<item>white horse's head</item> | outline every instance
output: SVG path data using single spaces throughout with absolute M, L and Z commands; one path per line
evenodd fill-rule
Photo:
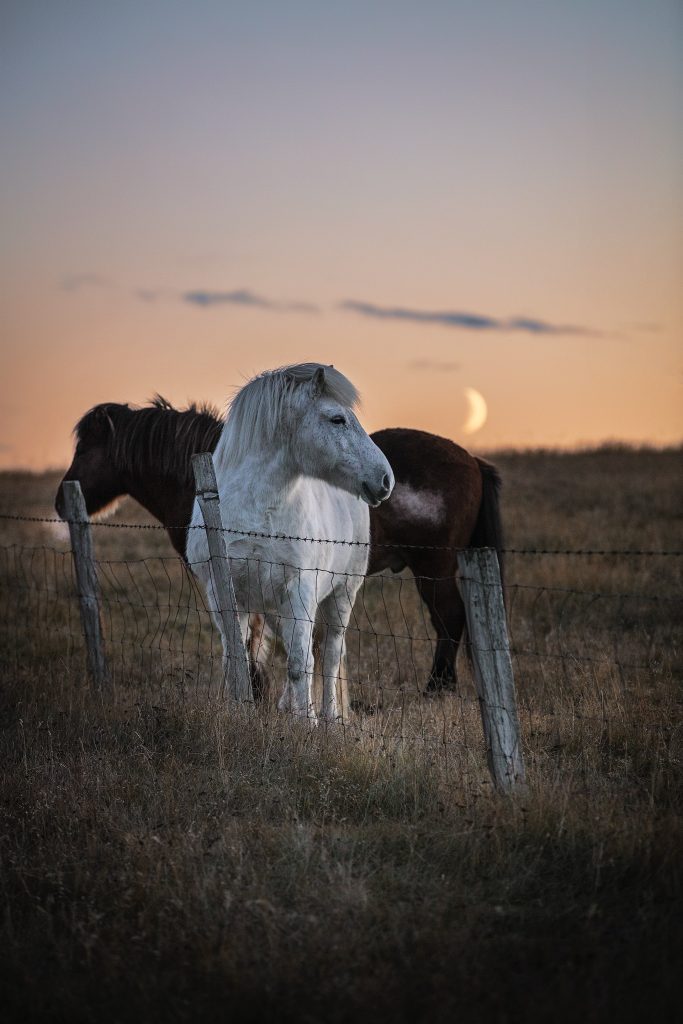
M 385 456 L 364 430 L 353 410 L 358 397 L 354 387 L 332 367 L 317 366 L 302 396 L 300 421 L 296 440 L 298 457 L 302 472 L 360 497 L 372 507 L 376 507 L 391 494 L 394 484 L 393 472 Z M 348 388 L 353 394 L 352 402 L 347 400 L 344 393 Z M 343 380 L 346 388 L 340 386 L 337 376 Z
M 260 374 L 241 389 L 233 400 L 226 425 L 225 451 L 232 462 L 239 462 L 256 449 L 263 451 L 277 446 L 285 450 L 295 472 L 318 479 L 360 497 L 372 507 L 376 507 L 391 494 L 394 484 L 393 472 L 385 456 L 362 427 L 354 411 L 359 395 L 353 384 L 334 367 L 315 363 L 301 363 Z

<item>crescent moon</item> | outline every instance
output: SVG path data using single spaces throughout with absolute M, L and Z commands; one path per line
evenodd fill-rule
M 482 428 L 486 421 L 488 412 L 486 402 L 483 396 L 476 389 L 467 386 L 464 390 L 465 396 L 469 404 L 469 408 L 467 418 L 462 428 L 464 433 L 469 435 L 474 433 Z

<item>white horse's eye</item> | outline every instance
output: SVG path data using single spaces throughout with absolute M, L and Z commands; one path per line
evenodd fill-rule
M 337 425 L 345 425 L 346 421 L 345 417 L 341 415 L 337 415 L 330 418 L 330 422 Z

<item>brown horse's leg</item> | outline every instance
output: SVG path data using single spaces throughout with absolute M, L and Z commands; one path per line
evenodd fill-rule
M 455 664 L 459 644 L 465 625 L 465 610 L 455 582 L 455 578 L 433 579 L 424 577 L 415 579 L 421 596 L 428 607 L 437 638 L 433 663 L 424 694 L 431 694 L 444 690 L 455 690 L 457 683 Z
M 249 665 L 254 701 L 258 703 L 266 699 L 270 689 L 270 681 L 267 673 L 259 659 L 260 648 L 264 642 L 265 616 L 255 613 L 249 616 L 249 638 L 248 651 Z

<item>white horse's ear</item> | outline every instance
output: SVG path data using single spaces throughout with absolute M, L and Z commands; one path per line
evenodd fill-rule
M 317 399 L 321 397 L 325 389 L 325 370 L 323 366 L 316 369 L 316 370 L 311 380 L 311 392 L 313 399 Z

